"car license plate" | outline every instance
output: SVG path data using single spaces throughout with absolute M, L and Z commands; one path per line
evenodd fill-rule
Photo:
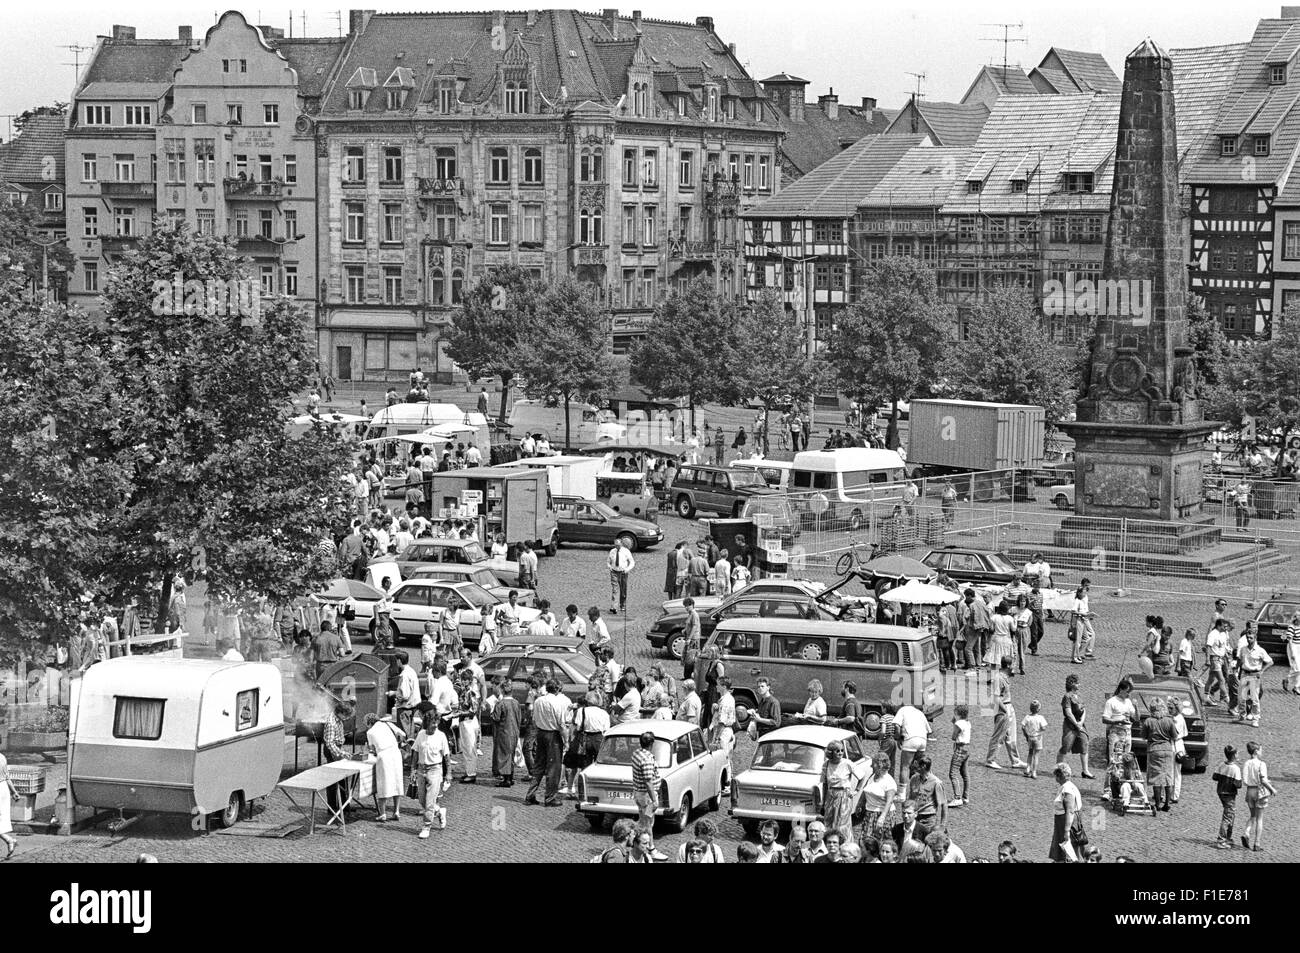
M 633 800 L 634 796 L 632 792 L 624 791 L 610 791 L 607 795 L 610 800 Z
M 760 806 L 789 807 L 793 805 L 793 801 L 789 798 L 771 797 L 760 797 Z

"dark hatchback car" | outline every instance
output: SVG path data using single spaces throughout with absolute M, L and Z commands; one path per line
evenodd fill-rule
M 1008 584 L 1020 570 L 1005 554 L 998 552 L 952 547 L 945 548 L 928 552 L 921 561 L 926 565 L 943 572 L 956 582 L 968 583 Z
M 587 693 L 589 681 L 596 670 L 596 661 L 588 654 L 581 654 L 562 647 L 547 647 L 510 644 L 482 657 L 478 662 L 490 686 L 495 677 L 502 676 L 509 681 L 511 694 L 521 705 L 525 704 L 529 688 L 529 678 L 535 674 L 544 682 L 553 678 L 559 683 L 560 689 L 570 700 L 580 699 Z
M 1258 643 L 1280 664 L 1286 664 L 1287 631 L 1290 622 L 1300 611 L 1300 589 L 1285 589 L 1275 592 L 1261 605 L 1254 618 L 1257 624 L 1259 633 Z
M 784 618 L 814 621 L 837 621 L 841 614 L 813 595 L 793 593 L 753 592 L 746 590 L 727 598 L 715 608 L 700 611 L 701 639 L 706 641 L 718 624 L 725 619 L 752 618 Z M 653 647 L 667 650 L 672 657 L 680 660 L 685 647 L 685 624 L 688 612 L 677 601 L 665 608 L 646 636 Z
M 1178 699 L 1188 730 L 1185 742 L 1187 758 L 1183 770 L 1201 773 L 1207 770 L 1209 757 L 1209 744 L 1206 708 L 1200 686 L 1194 679 L 1176 676 L 1158 676 L 1150 679 L 1140 673 L 1132 673 L 1124 676 L 1135 685 L 1130 697 L 1136 709 L 1139 723 L 1133 727 L 1132 749 L 1144 771 L 1147 743 L 1141 732 L 1141 721 L 1148 716 L 1150 703 L 1157 698 L 1167 699 L 1172 696 Z
M 561 544 L 592 543 L 613 546 L 618 540 L 626 540 L 630 549 L 634 551 L 651 547 L 663 541 L 663 531 L 656 523 L 620 513 L 604 503 L 570 496 L 555 496 L 553 500 L 558 526 L 558 539 Z

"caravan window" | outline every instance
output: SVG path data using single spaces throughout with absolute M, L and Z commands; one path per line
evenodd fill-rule
M 159 740 L 161 733 L 165 700 L 118 696 L 115 700 L 116 704 L 113 733 L 114 738 L 137 740 Z
M 809 489 L 826 490 L 835 488 L 835 474 L 831 472 L 796 470 L 793 475 L 795 487 L 801 489 Z
M 236 730 L 240 731 L 256 727 L 258 722 L 259 702 L 259 689 L 251 689 L 237 693 L 236 708 Z

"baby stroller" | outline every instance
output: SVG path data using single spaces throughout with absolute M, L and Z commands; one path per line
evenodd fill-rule
M 1157 809 L 1147 787 L 1146 780 L 1137 763 L 1136 757 L 1130 752 L 1123 753 L 1122 760 L 1112 761 L 1107 771 L 1107 779 L 1112 807 L 1118 815 L 1123 816 L 1130 810 L 1142 810 L 1149 811 L 1152 817 L 1156 816 Z

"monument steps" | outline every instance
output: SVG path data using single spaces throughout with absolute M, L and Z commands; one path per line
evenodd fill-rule
M 1150 553 L 1127 551 L 1124 557 L 1124 572 L 1130 576 L 1159 576 L 1215 582 L 1225 580 L 1254 570 L 1286 563 L 1290 557 L 1272 547 L 1270 541 L 1222 542 L 1214 546 L 1184 554 Z M 1078 571 L 1081 575 L 1106 573 L 1114 575 L 1120 571 L 1118 548 L 1099 553 L 1093 549 L 1052 544 L 1015 545 L 1005 548 L 1013 563 L 1027 562 L 1033 554 L 1040 553 L 1053 567 Z

